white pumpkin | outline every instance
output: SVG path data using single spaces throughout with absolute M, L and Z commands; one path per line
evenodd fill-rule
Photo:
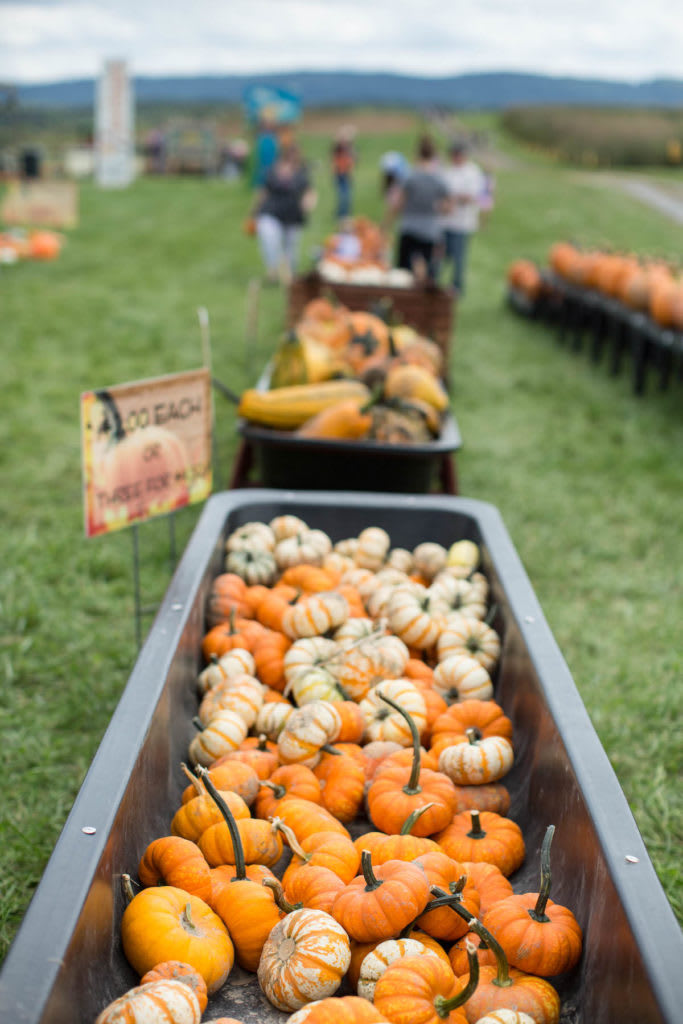
M 380 943 L 370 952 L 365 956 L 361 964 L 357 988 L 357 995 L 372 1002 L 374 998 L 374 992 L 377 982 L 389 966 L 397 960 L 407 956 L 430 955 L 437 955 L 419 940 L 408 938 L 388 939 Z
M 500 656 L 501 644 L 500 639 L 496 631 L 484 621 L 458 614 L 448 616 L 447 623 L 437 641 L 437 657 L 440 662 L 453 655 L 464 655 L 475 659 L 491 674 Z
M 295 639 L 319 636 L 340 626 L 349 616 L 349 606 L 344 596 L 335 590 L 307 595 L 286 608 L 282 615 L 282 630 L 288 637 Z
M 393 680 L 386 680 L 377 684 L 359 704 L 365 721 L 364 742 L 379 740 L 395 741 L 405 748 L 412 744 L 412 735 L 408 724 L 402 716 L 381 699 L 380 694 L 384 693 L 398 704 L 411 716 L 419 733 L 423 732 L 426 725 L 427 715 L 425 702 L 418 688 L 409 679 L 402 678 Z
M 194 737 L 189 746 L 189 757 L 193 764 L 199 764 L 207 768 L 215 759 L 229 752 L 238 748 L 247 736 L 248 728 L 241 716 L 230 710 L 217 711 L 203 730 Z
M 449 704 L 468 699 L 489 700 L 493 695 L 493 685 L 488 672 L 476 659 L 461 655 L 454 655 L 447 658 L 436 666 L 433 677 L 433 689 Z
M 512 767 L 514 756 L 513 748 L 509 740 L 500 736 L 490 736 L 445 747 L 440 753 L 438 765 L 440 771 L 447 775 L 456 785 L 481 785 L 495 782 L 504 777 Z
M 320 748 L 326 744 L 334 742 L 341 729 L 341 719 L 332 702 L 315 701 L 295 710 L 289 717 L 278 739 L 278 755 L 282 763 L 299 763 L 311 768 L 316 766 L 321 757 Z
M 96 1019 L 95 1024 L 200 1024 L 201 1012 L 196 994 L 189 985 L 174 979 L 162 979 L 132 988 L 105 1007 Z
M 271 528 L 263 522 L 249 522 L 234 530 L 228 537 L 225 546 L 226 552 L 241 551 L 273 550 L 275 546 L 275 537 Z
M 390 536 L 384 529 L 377 527 L 367 527 L 358 536 L 358 545 L 354 555 L 354 562 L 361 567 L 376 571 L 383 565 L 390 547 Z
M 305 908 L 290 912 L 272 929 L 263 947 L 257 973 L 260 987 L 272 1005 L 283 1011 L 294 1011 L 313 1001 L 332 996 L 339 987 L 350 964 L 351 956 L 350 941 L 346 932 L 331 915 L 323 911 Z
M 274 553 L 277 564 L 281 570 L 301 564 L 321 565 L 324 558 L 332 549 L 332 544 L 328 535 L 321 530 L 313 529 L 308 529 L 282 539 L 275 547 Z
M 229 677 L 208 692 L 203 699 L 199 707 L 198 718 L 205 727 L 219 710 L 230 710 L 240 715 L 249 729 L 255 724 L 258 713 L 264 702 L 264 687 L 254 676 L 243 674 L 239 676 Z

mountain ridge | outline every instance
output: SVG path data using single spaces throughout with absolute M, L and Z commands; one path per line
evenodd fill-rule
M 432 107 L 493 110 L 529 104 L 638 107 L 683 107 L 683 79 L 657 78 L 639 82 L 503 71 L 477 72 L 450 76 L 428 77 L 385 72 L 311 71 L 300 70 L 259 75 L 133 76 L 134 94 L 138 103 L 209 103 L 240 104 L 247 88 L 256 84 L 285 89 L 299 95 L 305 109 L 367 105 L 419 108 Z M 89 107 L 94 103 L 96 88 L 96 79 L 81 78 L 48 83 L 16 86 L 17 99 L 22 106 L 57 108 Z

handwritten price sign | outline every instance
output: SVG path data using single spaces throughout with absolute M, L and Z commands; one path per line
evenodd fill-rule
M 90 537 L 124 528 L 129 525 L 205 499 L 212 490 L 211 442 L 212 438 L 211 378 L 208 368 L 84 393 L 80 396 L 85 533 Z

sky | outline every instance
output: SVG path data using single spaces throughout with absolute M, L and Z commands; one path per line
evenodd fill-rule
M 677 0 L 453 0 L 160 0 L 0 0 L 0 81 L 24 84 L 97 77 L 106 59 L 126 59 L 133 75 L 257 74 L 270 71 L 321 70 L 387 71 L 413 75 L 443 76 L 475 71 L 511 70 L 640 82 L 655 77 L 683 78 L 683 9 Z

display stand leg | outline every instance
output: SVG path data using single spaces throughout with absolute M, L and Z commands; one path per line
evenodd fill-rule
M 135 522 L 131 528 L 133 552 L 134 599 L 135 629 L 136 643 L 139 651 L 142 644 L 142 629 L 141 624 L 142 612 L 140 594 L 139 540 L 139 533 L 138 526 Z
M 176 540 L 176 515 L 174 510 L 168 515 L 169 527 L 169 560 L 170 574 L 172 575 L 175 570 L 177 561 Z

